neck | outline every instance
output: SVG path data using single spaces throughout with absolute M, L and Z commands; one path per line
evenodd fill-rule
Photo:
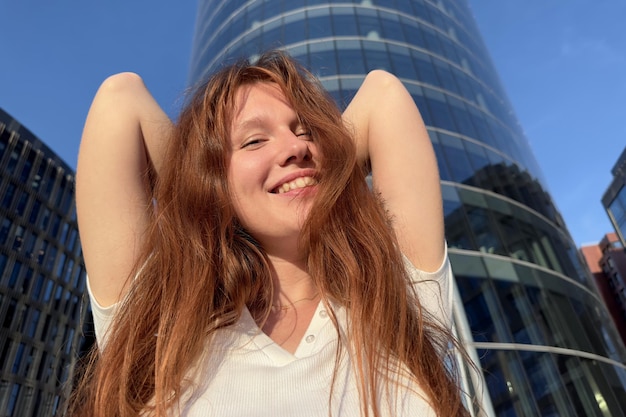
M 272 271 L 272 278 L 274 282 L 274 298 L 271 304 L 278 305 L 290 304 L 302 299 L 313 298 L 318 292 L 310 276 L 306 270 L 306 263 L 305 259 L 287 259 L 269 255 Z

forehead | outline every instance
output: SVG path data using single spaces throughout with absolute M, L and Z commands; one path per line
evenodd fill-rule
M 250 84 L 246 84 L 239 87 L 235 95 L 234 105 L 232 119 L 232 130 L 238 130 L 252 124 L 257 122 L 265 116 L 271 115 L 280 110 L 293 110 L 291 104 L 281 89 L 277 84 L 268 82 L 258 82 Z

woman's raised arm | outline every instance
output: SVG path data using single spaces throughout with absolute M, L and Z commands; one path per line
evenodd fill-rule
M 76 184 L 76 202 L 81 242 L 91 289 L 99 304 L 105 307 L 117 302 L 123 294 L 143 239 L 152 202 L 148 180 L 150 170 L 158 172 L 162 165 L 165 145 L 172 130 L 172 123 L 153 98 L 138 75 L 131 73 L 121 73 L 107 78 L 100 87 L 89 110 L 84 129 L 78 158 Z
M 425 271 L 434 271 L 441 265 L 444 253 L 444 233 L 441 192 L 436 158 L 427 132 L 420 114 L 412 98 L 401 82 L 394 76 L 384 71 L 376 70 L 368 74 L 356 95 L 344 113 L 344 121 L 355 133 L 359 161 L 370 160 L 374 189 L 380 193 L 391 216 L 401 249 L 416 267 Z

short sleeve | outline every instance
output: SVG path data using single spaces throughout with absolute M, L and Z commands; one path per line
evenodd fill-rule
M 427 272 L 417 269 L 404 255 L 404 264 L 413 285 L 415 291 L 418 296 L 423 308 L 434 318 L 446 327 L 450 329 L 452 320 L 452 281 L 453 277 L 446 246 L 443 262 L 435 272 Z
M 118 304 L 114 304 L 108 307 L 102 307 L 96 300 L 89 285 L 89 278 L 87 275 L 87 288 L 93 316 L 96 338 L 99 348 L 101 349 L 106 345 L 107 334 L 116 311 Z

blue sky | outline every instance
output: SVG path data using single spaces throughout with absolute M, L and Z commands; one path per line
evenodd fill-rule
M 598 241 L 611 227 L 599 200 L 612 179 L 610 170 L 626 143 L 626 33 L 622 28 L 626 12 L 625 0 L 469 0 L 477 21 L 506 91 L 546 178 L 548 187 L 577 245 Z M 82 126 L 92 97 L 101 81 L 109 75 L 123 70 L 140 73 L 158 101 L 171 116 L 176 114 L 184 95 L 195 19 L 196 1 L 184 0 L 175 3 L 158 0 L 57 2 L 0 0 L 0 16 L 4 17 L 0 30 L 0 106 L 43 140 L 69 164 L 75 166 Z

